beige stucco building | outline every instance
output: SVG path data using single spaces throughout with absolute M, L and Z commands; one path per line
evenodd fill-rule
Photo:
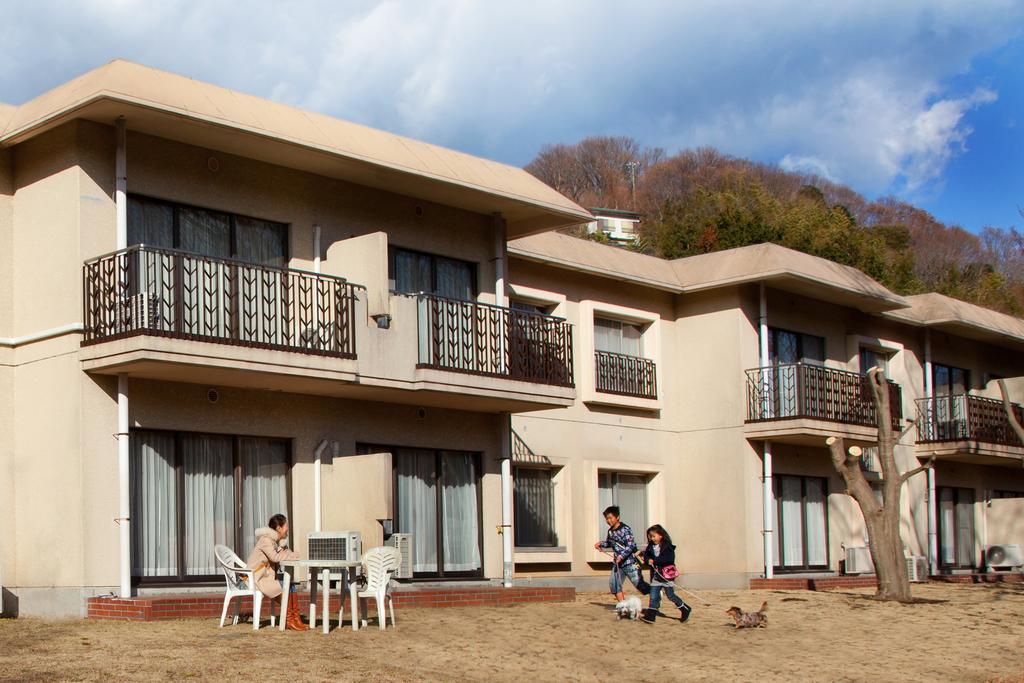
M 599 510 L 617 503 L 637 530 L 659 521 L 673 533 L 691 586 L 742 586 L 767 572 L 837 572 L 846 548 L 865 545 L 859 515 L 830 468 L 823 440 L 831 434 L 869 445 L 875 429 L 860 374 L 869 363 L 886 365 L 903 418 L 925 416 L 899 449 L 904 469 L 937 452 L 932 494 L 924 474 L 906 485 L 904 540 L 913 554 L 931 556 L 937 572 L 978 568 L 985 544 L 1024 541 L 1009 511 L 1024 491 L 1023 450 L 986 396 L 995 396 L 990 378 L 1023 376 L 1024 322 L 936 295 L 900 298 L 858 271 L 768 244 L 670 262 L 552 232 L 590 220 L 590 214 L 521 170 L 117 60 L 18 107 L 0 106 L 0 514 L 10 529 L 0 540 L 0 579 L 8 612 L 81 615 L 89 595 L 208 589 L 216 574 L 212 545 L 223 542 L 245 556 L 256 528 L 273 512 L 288 512 L 299 552 L 311 531 L 360 531 L 364 548 L 384 542 L 384 520 L 413 538 L 415 580 L 601 583 L 609 565 L 592 545 L 603 534 Z

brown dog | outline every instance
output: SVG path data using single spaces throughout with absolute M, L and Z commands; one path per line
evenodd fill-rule
M 766 613 L 767 607 L 767 602 L 763 602 L 758 612 L 744 612 L 738 607 L 733 606 L 725 612 L 730 615 L 734 620 L 736 629 L 745 628 L 758 628 L 767 626 L 767 617 Z

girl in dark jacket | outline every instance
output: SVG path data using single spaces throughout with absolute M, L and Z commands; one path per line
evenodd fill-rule
M 647 530 L 648 544 L 641 556 L 642 564 L 650 567 L 650 598 L 649 607 L 641 617 L 644 622 L 653 624 L 660 608 L 662 591 L 680 611 L 680 622 L 687 622 L 692 608 L 674 593 L 674 578 L 679 575 L 675 565 L 675 548 L 667 531 L 660 525 L 656 524 Z

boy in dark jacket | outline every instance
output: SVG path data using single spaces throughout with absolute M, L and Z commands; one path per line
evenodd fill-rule
M 679 574 L 675 568 L 675 548 L 666 530 L 660 525 L 654 525 L 647 530 L 648 544 L 641 556 L 643 564 L 650 567 L 650 605 L 641 618 L 645 623 L 654 624 L 661 602 L 661 595 L 663 591 L 668 598 L 680 611 L 680 621 L 685 623 L 690 617 L 691 607 L 674 593 L 674 578 Z
M 641 594 L 645 595 L 649 594 L 649 588 L 644 581 L 635 556 L 638 551 L 631 528 L 620 520 L 620 509 L 616 506 L 610 506 L 604 512 L 604 516 L 609 528 L 605 541 L 595 543 L 595 549 L 610 549 L 614 551 L 613 565 L 609 583 L 611 592 L 619 602 L 625 599 L 623 588 L 625 579 L 629 580 Z

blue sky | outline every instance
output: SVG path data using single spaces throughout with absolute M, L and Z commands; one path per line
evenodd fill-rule
M 850 185 L 870 197 L 891 193 L 924 206 L 943 220 L 977 230 L 986 225 L 1023 225 L 1016 206 L 1024 203 L 1024 115 L 1024 4 L 1019 0 L 834 0 L 825 4 L 793 0 L 650 0 L 640 3 L 582 0 L 487 3 L 468 0 L 369 0 L 281 2 L 86 0 L 77 3 L 0 1 L 0 101 L 17 104 L 112 58 L 122 57 L 236 89 L 519 165 L 527 163 L 545 143 L 572 142 L 593 134 L 627 135 L 670 151 L 701 145 L 793 169 L 811 170 Z

